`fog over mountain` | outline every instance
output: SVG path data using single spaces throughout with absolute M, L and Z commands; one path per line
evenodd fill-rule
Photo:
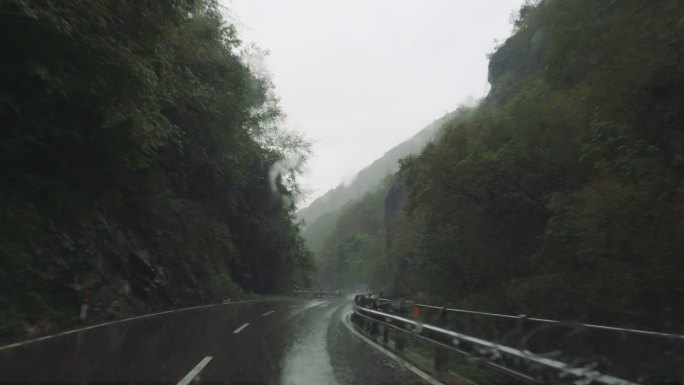
M 431 123 L 412 137 L 389 150 L 381 157 L 357 173 L 350 182 L 341 184 L 313 201 L 310 205 L 297 212 L 297 218 L 305 221 L 305 228 L 303 234 L 309 247 L 315 252 L 319 249 L 322 241 L 330 232 L 334 226 L 338 211 L 348 203 L 377 188 L 386 177 L 398 171 L 399 165 L 399 160 L 409 155 L 419 153 L 427 143 L 431 141 L 438 135 L 440 127 L 453 116 L 455 112 L 450 112 Z

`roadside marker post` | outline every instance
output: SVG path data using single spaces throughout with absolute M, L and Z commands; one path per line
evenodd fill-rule
M 87 288 L 83 290 L 83 301 L 81 306 L 80 315 L 80 321 L 84 323 L 87 319 L 87 313 L 89 305 L 89 291 Z

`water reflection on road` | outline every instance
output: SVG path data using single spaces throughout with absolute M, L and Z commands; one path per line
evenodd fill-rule
M 98 383 L 159 383 L 176 384 L 179 380 L 194 375 L 193 383 L 233 384 L 242 383 L 273 385 L 335 385 L 362 384 L 367 385 L 416 384 L 415 376 L 351 333 L 343 320 L 353 307 L 350 299 L 276 299 L 217 305 L 189 310 L 181 310 L 88 328 L 32 343 L 21 344 L 12 348 L 0 349 L 0 383 L 61 383 L 65 384 Z M 194 368 L 203 361 L 206 365 L 193 375 Z
M 283 358 L 283 370 L 280 384 L 285 385 L 315 384 L 326 385 L 339 385 L 335 378 L 328 351 L 326 337 L 330 320 L 337 307 L 332 307 L 324 312 L 321 317 L 314 318 L 305 328 L 298 328 L 297 335 Z M 330 302 L 313 304 L 309 306 L 327 306 Z

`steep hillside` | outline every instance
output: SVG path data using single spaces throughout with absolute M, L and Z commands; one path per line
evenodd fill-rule
M 340 277 L 339 284 L 349 283 L 349 272 L 368 271 L 374 271 L 375 286 L 386 285 L 392 295 L 407 295 L 466 308 L 684 333 L 684 312 L 684 187 L 684 18 L 684 3 L 675 1 L 644 2 L 635 0 L 615 1 L 588 0 L 548 1 L 524 4 L 515 25 L 515 32 L 491 57 L 488 74 L 493 87 L 485 101 L 466 118 L 457 115 L 446 124 L 443 135 L 417 156 L 406 158 L 383 199 L 370 195 L 343 210 L 339 218 L 366 218 L 363 226 L 353 221 L 338 221 L 321 254 L 324 278 Z M 377 249 L 355 246 L 384 244 L 385 270 L 375 272 Z M 380 228 L 366 226 L 379 216 L 385 219 Z
M 378 188 L 386 177 L 396 172 L 399 168 L 399 159 L 420 152 L 425 145 L 436 137 L 442 125 L 452 117 L 455 113 L 448 113 L 424 128 L 411 138 L 401 143 L 387 152 L 381 157 L 357 173 L 351 183 L 339 186 L 313 201 L 310 205 L 297 212 L 297 217 L 304 220 L 306 224 L 303 230 L 303 235 L 310 249 L 316 252 L 320 249 L 323 241 L 331 232 L 343 206 Z
M 412 137 L 386 152 L 384 155 L 357 173 L 350 184 L 342 184 L 318 198 L 306 207 L 297 212 L 297 216 L 308 224 L 324 214 L 337 210 L 349 201 L 359 198 L 379 185 L 384 178 L 398 170 L 398 160 L 407 156 L 421 151 L 425 144 L 433 140 L 442 124 L 449 119 L 452 112 L 436 120 Z
M 293 283 L 306 284 L 313 264 L 294 223 L 294 207 L 283 203 L 293 193 L 282 183 L 290 169 L 274 175 L 271 168 L 288 154 L 306 152 L 306 148 L 273 127 L 280 113 L 267 80 L 252 73 L 237 54 L 241 46 L 233 28 L 223 22 L 216 1 L 141 2 L 137 1 L 53 2 L 9 0 L 0 4 L 0 37 L 3 61 L 0 73 L 1 162 L 3 181 L 0 195 L 0 340 L 44 333 L 77 324 L 85 290 L 89 292 L 91 322 L 160 309 L 234 298 L 247 292 L 276 293 L 289 291 Z

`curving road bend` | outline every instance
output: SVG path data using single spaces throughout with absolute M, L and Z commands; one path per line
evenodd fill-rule
M 351 301 L 343 299 L 328 300 L 266 300 L 234 303 L 172 312 L 113 323 L 18 346 L 0 349 L 0 384 L 74 384 L 78 383 L 119 384 L 253 384 L 311 385 L 378 384 L 422 384 L 421 380 L 405 368 L 352 334 L 342 320 L 351 309 Z

